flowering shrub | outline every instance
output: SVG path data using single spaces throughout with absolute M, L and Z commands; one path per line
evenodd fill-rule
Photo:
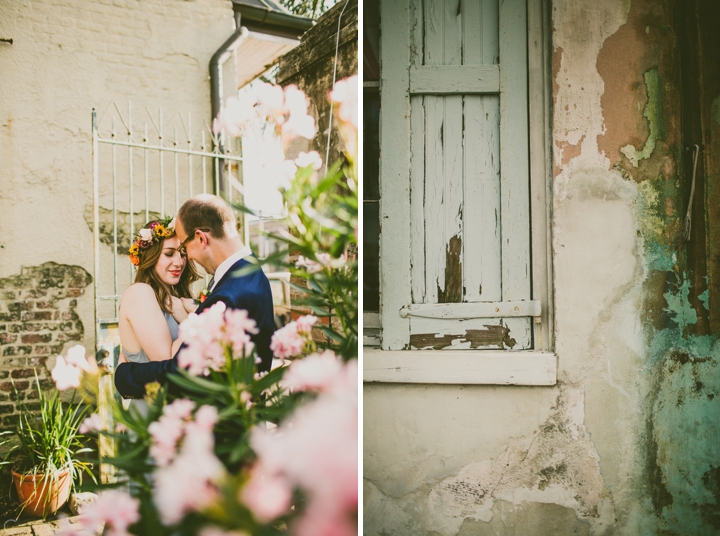
M 79 524 L 62 523 L 58 536 L 95 534 L 104 522 L 107 534 L 130 534 L 223 536 L 293 534 L 300 536 L 357 535 L 357 429 L 358 425 L 357 306 L 357 77 L 338 82 L 331 96 L 346 146 L 345 160 L 330 167 L 321 177 L 322 161 L 316 152 L 302 153 L 284 166 L 293 176 L 282 193 L 287 203 L 289 232 L 277 237 L 297 252 L 299 260 L 291 265 L 279 254 L 266 261 L 284 267 L 305 281 L 301 303 L 307 313 L 276 332 L 270 346 L 280 365 L 266 373 L 257 373 L 255 352 L 250 337 L 257 328 L 245 311 L 229 310 L 220 302 L 199 315 L 193 314 L 179 326 L 187 346 L 177 355 L 181 371 L 169 378 L 173 386 L 147 386 L 147 412 L 113 404 L 114 426 L 93 413 L 82 424 L 83 431 L 93 431 L 117 441 L 117 456 L 100 461 L 113 464 L 127 476 L 132 491 L 104 490 Z M 214 124 L 215 131 L 237 136 L 253 121 L 267 121 L 286 142 L 297 136 L 311 138 L 317 133 L 313 118 L 307 115 L 307 97 L 295 87 L 264 86 L 256 95 L 231 98 Z M 59 389 L 78 388 L 91 401 L 99 373 L 72 348 L 65 359 L 59 356 L 52 375 Z M 327 337 L 327 342 L 316 342 L 311 330 L 320 329 Z

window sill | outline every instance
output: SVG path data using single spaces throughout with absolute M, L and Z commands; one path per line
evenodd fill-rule
M 538 351 L 465 351 L 461 350 L 437 351 L 428 350 L 418 351 L 384 351 L 377 348 L 364 347 L 363 352 L 363 382 L 499 385 L 551 386 L 556 384 L 557 360 L 555 353 Z

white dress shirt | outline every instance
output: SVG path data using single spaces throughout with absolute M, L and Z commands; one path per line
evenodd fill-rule
M 214 288 L 231 267 L 238 261 L 252 254 L 251 248 L 246 245 L 223 261 L 217 268 L 213 277 L 214 278 L 212 287 L 207 290 L 211 293 Z

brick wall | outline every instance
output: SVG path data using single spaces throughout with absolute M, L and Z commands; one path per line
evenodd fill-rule
M 48 262 L 38 266 L 23 267 L 20 274 L 0 279 L 0 427 L 6 428 L 16 412 L 16 400 L 30 400 L 38 398 L 34 385 L 35 371 L 45 388 L 54 385 L 45 364 L 49 357 L 60 353 L 74 341 L 82 341 L 85 327 L 76 311 L 77 300 L 92 281 L 91 275 L 81 267 Z M 13 390 L 13 381 L 17 394 Z

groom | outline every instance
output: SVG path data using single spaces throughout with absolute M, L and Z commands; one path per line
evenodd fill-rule
M 247 310 L 249 317 L 256 321 L 259 332 L 251 337 L 255 345 L 256 353 L 262 360 L 259 369 L 264 372 L 270 369 L 272 358 L 270 343 L 274 330 L 273 304 L 270 283 L 261 269 L 237 278 L 233 273 L 249 265 L 252 253 L 249 247 L 244 245 L 238 236 L 235 218 L 229 206 L 219 197 L 207 194 L 201 194 L 186 201 L 179 210 L 175 222 L 175 231 L 180 242 L 179 251 L 202 266 L 213 277 L 208 288 L 209 296 L 195 311 L 199 314 L 220 301 L 230 308 Z M 145 385 L 152 382 L 164 383 L 168 374 L 177 372 L 177 353 L 172 360 L 143 363 L 121 363 L 115 371 L 115 386 L 124 398 L 141 398 L 145 393 Z

